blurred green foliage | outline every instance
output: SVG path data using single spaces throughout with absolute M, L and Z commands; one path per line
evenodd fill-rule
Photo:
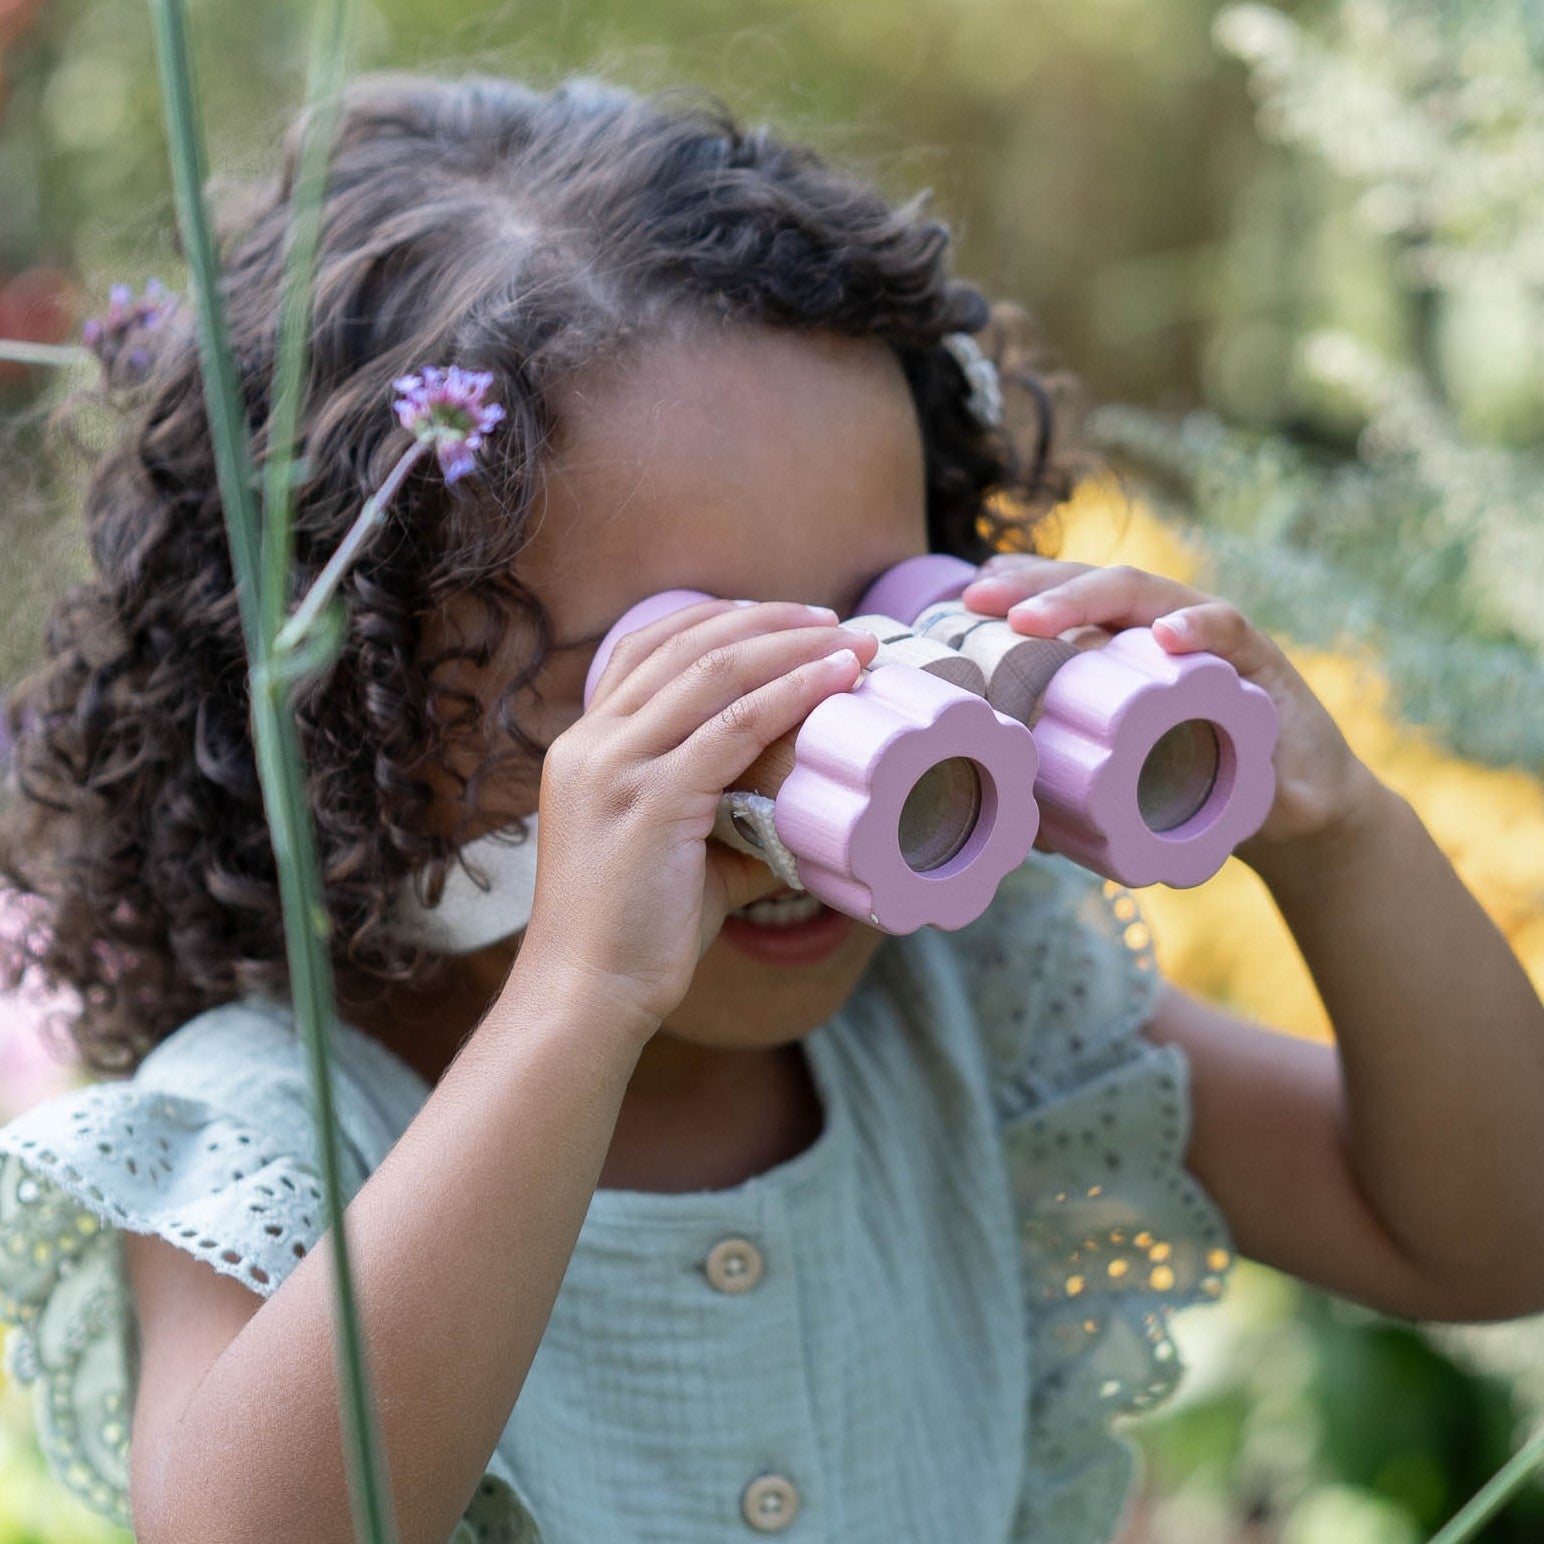
M 1519 1425 L 1537 1413 L 1512 1379 L 1455 1358 L 1420 1329 L 1376 1316 L 1246 1262 L 1236 1267 L 1222 1311 L 1187 1315 L 1177 1323 L 1182 1351 L 1191 1367 L 1191 1385 L 1171 1408 L 1134 1428 L 1147 1454 L 1153 1508 L 1139 1539 L 1157 1544 L 1410 1544 L 1429 1538 L 1505 1461 L 1517 1446 Z M 1533 1544 L 1544 1535 L 1544 1487 L 1535 1483 L 1518 1496 L 1479 1536 L 1487 1544 Z M 1483 1341 L 1494 1332 L 1466 1330 Z
M 1265 426 L 1241 425 L 1223 403 L 1191 414 L 1179 430 L 1147 408 L 1111 407 L 1097 415 L 1095 433 L 1179 517 L 1196 523 L 1213 558 L 1211 584 L 1269 630 L 1318 647 L 1370 650 L 1385 665 L 1404 718 L 1432 729 L 1462 756 L 1499 765 L 1544 768 L 1544 433 L 1544 46 L 1536 0 L 1464 5 L 1440 0 L 1343 0 L 1313 29 L 1262 3 L 1226 6 L 1215 29 L 1219 42 L 1250 65 L 1263 133 L 1292 151 L 1304 175 L 1334 178 L 1339 215 L 1321 214 L 1308 228 L 1343 249 L 1381 256 L 1383 306 L 1349 305 L 1357 289 L 1325 291 L 1334 304 L 1291 340 L 1288 415 Z M 1402 316 L 1404 328 L 1390 332 L 1386 314 Z

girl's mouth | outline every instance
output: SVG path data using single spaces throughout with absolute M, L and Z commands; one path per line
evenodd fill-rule
M 723 935 L 740 951 L 766 963 L 792 966 L 818 963 L 834 953 L 848 935 L 853 919 L 828 907 L 810 894 L 787 889 L 731 912 L 724 922 Z
M 784 927 L 810 921 L 826 908 L 816 898 L 805 891 L 797 891 L 786 887 L 776 893 L 739 908 L 730 914 L 765 926 Z

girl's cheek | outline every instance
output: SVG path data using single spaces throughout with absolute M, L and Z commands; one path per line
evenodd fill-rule
M 514 700 L 511 711 L 513 722 L 540 746 L 548 746 L 581 719 L 584 711 L 581 692 L 577 690 L 562 690 L 555 685 L 545 688 L 541 694 L 527 691 Z
M 549 655 L 534 683 L 513 699 L 510 711 L 513 722 L 540 745 L 549 745 L 583 716 L 583 688 L 593 651 L 586 650 L 576 653 L 566 651 Z
M 554 708 L 546 715 L 540 731 L 532 731 L 534 737 L 544 744 L 550 745 L 556 738 L 574 725 L 582 716 L 583 710 L 578 702 L 570 702 Z

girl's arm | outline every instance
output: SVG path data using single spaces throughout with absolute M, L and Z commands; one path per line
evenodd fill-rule
M 1242 1251 L 1387 1312 L 1425 1319 L 1497 1319 L 1544 1310 L 1544 1193 L 1536 1158 L 1544 1120 L 1544 1008 L 1511 950 L 1403 799 L 1376 784 L 1363 824 L 1328 843 L 1254 859 L 1306 960 L 1337 1034 L 1334 1049 L 1264 1032 L 1169 988 L 1146 1033 L 1188 1052 L 1195 1097 L 1189 1164 L 1225 1212 Z
M 1265 881 L 1302 952 L 1335 1029 L 1336 1048 L 1310 1045 L 1256 1028 L 1169 987 L 1147 1031 L 1150 1039 L 1183 1047 L 1191 1064 L 1194 1122 L 1189 1164 L 1220 1205 L 1241 1248 L 1254 1257 L 1391 1312 L 1422 1318 L 1495 1319 L 1544 1309 L 1544 1194 L 1535 1159 L 1544 1123 L 1544 1007 L 1515 956 L 1408 805 L 1366 769 L 1281 651 L 1226 603 L 1141 571 L 1016 558 L 995 560 L 965 598 L 975 609 L 999 613 L 1028 596 L 1040 604 L 1010 615 L 1021 631 L 1052 634 L 1086 623 L 1111 628 L 1149 624 L 1170 652 L 1210 649 L 1269 692 L 1281 718 L 1276 801 L 1261 831 L 1238 851 Z
M 645 1044 L 685 996 L 701 956 L 730 911 L 780 886 L 762 863 L 707 841 L 722 789 L 830 694 L 850 689 L 879 647 L 873 636 L 839 630 L 835 613 L 786 603 L 704 601 L 641 628 L 618 643 L 587 710 L 547 747 L 540 791 L 541 844 L 533 914 L 500 995 L 398 1141 L 348 1205 L 346 1219 L 385 1453 L 402 1544 L 445 1544 L 463 1515 L 511 1414 L 541 1340 L 613 1137 L 626 1088 Z M 131 1240 L 130 1262 L 144 1335 L 131 1445 L 134 1516 L 140 1544 L 271 1544 L 275 1539 L 344 1544 L 353 1539 L 333 1365 L 328 1250 L 314 1248 L 266 1301 L 250 1309 L 203 1264 L 159 1241 Z
M 538 1347 L 610 1143 L 625 1088 L 647 1034 L 617 1003 L 569 976 L 533 979 L 517 960 L 508 985 L 397 1143 L 347 1206 L 346 1221 L 400 1538 L 404 1544 L 441 1544 L 451 1536 L 484 1473 Z M 194 1541 L 350 1540 L 353 1536 L 334 1369 L 329 1252 L 319 1243 L 265 1302 L 159 1239 L 129 1237 L 125 1244 L 140 1321 L 142 1364 L 130 1449 L 136 1537 L 144 1544 L 190 1544 Z

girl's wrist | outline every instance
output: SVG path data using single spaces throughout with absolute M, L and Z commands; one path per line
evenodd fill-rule
M 1363 762 L 1353 759 L 1343 796 L 1319 823 L 1280 840 L 1268 841 L 1257 836 L 1241 844 L 1235 852 L 1276 893 L 1322 883 L 1326 878 L 1363 863 L 1377 847 L 1385 831 L 1409 808 L 1407 802 L 1380 780 Z
M 615 1041 L 622 1051 L 636 1056 L 661 1025 L 662 1018 L 649 1010 L 628 980 L 571 959 L 560 953 L 532 947 L 529 930 L 490 1015 L 507 1005 L 515 1010 L 511 1017 L 514 1023 L 530 1022 L 533 1013 L 548 1021 L 559 1020 L 587 1039 L 602 1037 Z

